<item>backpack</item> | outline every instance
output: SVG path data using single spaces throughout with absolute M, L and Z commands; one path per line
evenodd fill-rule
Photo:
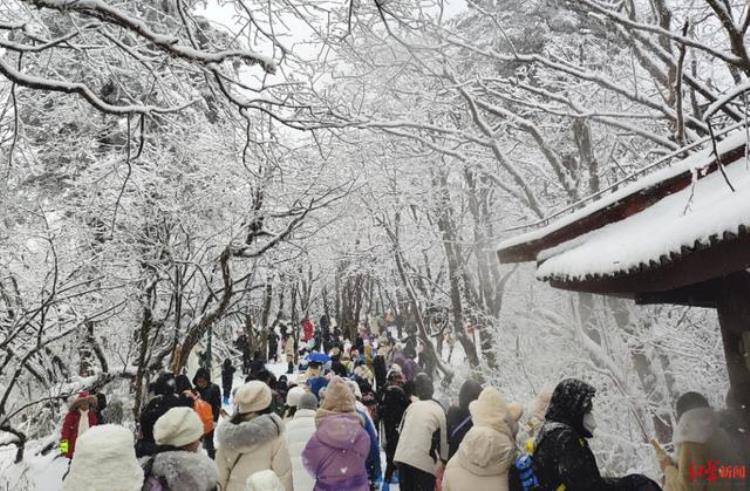
M 195 399 L 193 406 L 194 411 L 197 413 L 203 424 L 204 430 L 204 434 L 210 433 L 213 429 L 213 411 L 211 405 L 207 402 L 201 399 Z

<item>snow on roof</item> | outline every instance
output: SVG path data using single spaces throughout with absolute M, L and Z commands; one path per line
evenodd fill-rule
M 750 227 L 750 168 L 743 157 L 724 167 L 729 180 L 737 191 L 733 193 L 718 170 L 694 181 L 692 185 L 676 193 L 667 196 L 641 212 L 620 221 L 607 225 L 540 253 L 537 258 L 541 263 L 538 268 L 537 277 L 542 280 L 557 279 L 565 281 L 584 279 L 588 275 L 610 276 L 653 261 L 659 261 L 661 256 L 680 255 L 683 246 L 693 247 L 695 243 L 709 244 L 711 235 L 720 240 L 726 232 L 736 234 L 741 226 Z M 702 160 L 695 156 L 679 166 L 681 170 L 693 167 Z M 675 172 L 675 167 L 659 173 L 661 178 L 665 178 L 666 171 Z M 648 178 L 649 183 L 660 177 L 654 175 Z
M 506 249 L 526 243 L 543 239 L 548 235 L 580 220 L 594 213 L 617 203 L 627 197 L 649 188 L 663 181 L 704 166 L 713 160 L 713 150 L 710 145 L 680 161 L 645 176 L 632 183 L 597 200 L 589 205 L 579 209 L 560 219 L 545 226 L 500 242 L 496 248 L 498 250 Z M 746 143 L 746 130 L 742 129 L 731 133 L 716 145 L 719 155 Z

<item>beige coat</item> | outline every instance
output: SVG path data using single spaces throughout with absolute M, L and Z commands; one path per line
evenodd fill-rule
M 289 454 L 283 433 L 283 422 L 276 414 L 262 415 L 250 420 L 237 424 L 222 422 L 217 429 L 218 448 L 215 459 L 219 474 L 219 483 L 221 491 L 244 491 L 246 482 L 249 476 L 259 471 L 271 469 L 277 475 L 288 491 L 293 491 L 292 471 Z
M 518 427 L 517 422 L 521 413 L 520 406 L 506 404 L 496 389 L 489 387 L 482 391 L 479 398 L 471 403 L 469 408 L 474 425 L 465 436 L 456 453 L 447 464 L 442 483 L 442 491 L 467 491 L 484 490 L 509 491 L 508 474 L 515 455 L 515 434 Z
M 718 467 L 742 465 L 741 459 L 733 449 L 733 445 L 727 434 L 718 426 L 714 412 L 709 408 L 700 408 L 685 412 L 678 423 L 674 438 L 677 450 L 676 465 L 667 467 L 665 473 L 664 491 L 739 491 L 745 489 L 744 485 L 746 481 L 721 477 L 717 468 L 717 479 L 708 481 L 703 475 L 691 480 L 690 471 L 691 464 L 696 473 L 700 465 L 705 469 L 709 461 L 718 462 Z
M 432 442 L 432 435 L 439 430 L 440 440 L 439 452 L 442 459 L 446 459 L 448 455 L 446 416 L 442 406 L 434 400 L 420 400 L 409 405 L 404 414 L 398 444 L 393 461 L 407 464 L 428 473 L 435 474 L 435 462 L 429 454 Z

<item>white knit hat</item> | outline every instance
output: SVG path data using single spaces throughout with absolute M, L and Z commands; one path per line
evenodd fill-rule
M 140 491 L 143 483 L 143 471 L 138 462 L 135 455 L 133 433 L 122 426 L 107 424 L 92 427 L 77 439 L 75 453 L 70 466 L 70 470 L 62 484 L 62 491 L 96 490 L 119 491 Z
M 204 432 L 203 424 L 196 412 L 192 408 L 186 407 L 176 407 L 169 410 L 156 421 L 153 432 L 155 441 L 158 445 L 167 445 L 180 448 L 200 440 Z
M 251 474 L 246 481 L 246 491 L 285 491 L 285 488 L 277 475 L 271 470 L 264 470 Z
M 295 386 L 288 391 L 287 396 L 286 402 L 287 406 L 291 407 L 295 407 L 298 405 L 301 398 L 306 392 L 304 388 L 300 386 Z
M 270 389 L 265 383 L 258 381 L 251 381 L 242 385 L 235 394 L 234 398 L 234 402 L 237 408 L 237 413 L 242 414 L 253 413 L 261 411 L 269 407 L 272 401 L 272 393 Z

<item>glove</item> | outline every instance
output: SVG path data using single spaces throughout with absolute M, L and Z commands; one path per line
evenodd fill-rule
M 61 440 L 59 443 L 59 450 L 62 455 L 64 455 L 68 453 L 69 449 L 69 445 L 68 440 Z

